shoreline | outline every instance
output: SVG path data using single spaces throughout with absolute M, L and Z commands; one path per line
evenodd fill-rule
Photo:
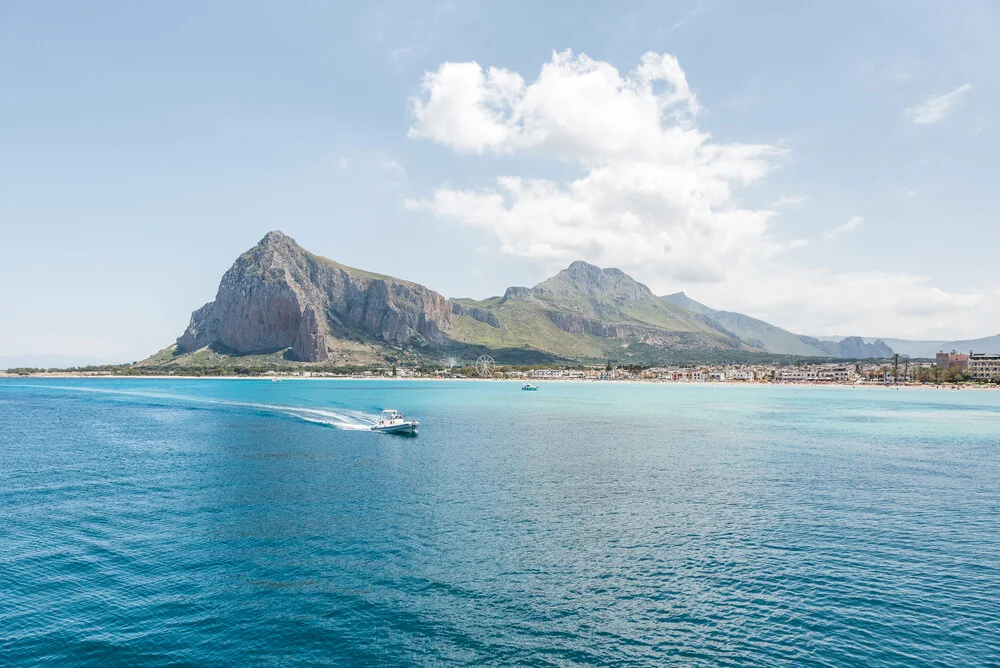
M 342 377 L 316 376 L 235 376 L 126 375 L 96 374 L 65 372 L 55 372 L 23 375 L 0 373 L 0 380 L 11 379 L 79 379 L 164 380 L 188 380 L 192 381 L 213 380 L 270 382 L 303 381 L 344 381 L 409 382 L 422 381 L 445 382 L 484 382 L 522 384 L 528 381 L 539 386 L 550 384 L 662 385 L 667 386 L 728 387 L 789 387 L 829 389 L 932 390 L 974 390 L 993 391 L 1000 390 L 1000 385 L 982 384 L 957 385 L 951 384 L 922 384 L 918 383 L 891 385 L 876 383 L 801 382 L 749 381 L 674 381 L 654 379 L 627 379 L 623 380 L 585 379 L 441 378 L 425 377 L 368 377 L 346 376 Z

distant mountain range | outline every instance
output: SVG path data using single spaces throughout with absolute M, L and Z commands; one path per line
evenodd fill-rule
M 859 336 L 845 337 L 839 340 L 821 340 L 817 338 L 795 334 L 760 320 L 738 313 L 726 311 L 717 311 L 695 301 L 681 292 L 664 297 L 664 298 L 692 312 L 703 314 L 738 336 L 748 344 L 772 353 L 793 355 L 864 359 L 869 358 L 884 358 L 893 355 L 894 350 L 882 340 L 866 341 Z
M 681 360 L 749 360 L 778 355 L 833 358 L 883 358 L 893 355 L 893 342 L 850 337 L 830 341 L 796 334 L 739 313 L 714 310 L 679 293 L 662 297 L 618 269 L 603 269 L 580 261 L 533 287 L 510 287 L 504 295 L 481 300 L 447 298 L 419 284 L 338 264 L 308 252 L 283 233 L 274 230 L 241 256 L 223 276 L 216 299 L 193 313 L 189 326 L 174 345 L 143 362 L 156 365 L 214 364 L 224 359 L 249 364 L 271 364 L 283 359 L 343 366 L 391 362 L 407 363 L 452 358 L 467 361 L 487 351 L 502 362 L 519 363 L 609 360 L 624 363 L 656 363 Z
M 946 352 L 955 351 L 967 353 L 971 351 L 978 353 L 1000 354 L 1000 334 L 997 335 L 968 340 L 942 341 L 925 341 L 888 338 L 882 340 L 896 352 L 914 358 L 933 358 L 937 352 Z

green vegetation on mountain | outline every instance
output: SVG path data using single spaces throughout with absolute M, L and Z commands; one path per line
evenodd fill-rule
M 456 340 L 494 347 L 529 347 L 570 359 L 609 359 L 626 356 L 629 346 L 645 345 L 665 353 L 684 350 L 740 350 L 746 348 L 736 337 L 715 327 L 689 312 L 657 297 L 645 286 L 616 269 L 604 269 L 582 262 L 574 262 L 569 268 L 531 288 L 509 288 L 504 296 L 480 301 L 466 299 L 452 300 L 456 305 L 451 336 Z
M 579 261 L 533 288 L 510 288 L 504 296 L 480 301 L 464 299 L 450 300 L 415 283 L 348 267 L 307 252 L 281 232 L 271 232 L 256 246 L 241 255 L 223 277 L 215 300 L 197 310 L 174 350 L 151 356 L 142 365 L 168 368 L 225 365 L 235 358 L 258 367 L 297 361 L 343 365 L 372 365 L 391 357 L 404 363 L 419 363 L 478 352 L 499 355 L 513 363 L 531 363 L 538 360 L 608 360 L 626 355 L 620 351 L 639 344 L 664 352 L 687 350 L 741 350 L 747 348 L 738 338 L 700 317 L 655 296 L 648 288 L 617 269 L 602 269 Z
M 761 320 L 734 312 L 714 310 L 690 298 L 684 292 L 664 296 L 664 300 L 682 307 L 694 313 L 698 313 L 710 318 L 738 336 L 749 345 L 758 349 L 775 353 L 808 356 L 827 356 L 828 353 L 805 342 L 800 336 Z
M 174 346 L 145 359 L 139 366 L 173 372 L 179 369 L 235 368 L 276 369 L 304 363 L 334 368 L 374 368 L 384 364 L 412 366 L 467 362 L 485 353 L 506 364 L 602 364 L 612 361 L 629 364 L 707 361 L 763 361 L 782 354 L 821 357 L 845 357 L 838 345 L 798 336 L 741 314 L 714 311 L 680 294 L 662 298 L 618 269 L 604 269 L 579 261 L 533 287 L 511 287 L 501 296 L 482 300 L 448 299 L 416 283 L 348 267 L 305 251 L 294 240 L 275 230 L 242 255 L 222 277 L 216 299 L 194 312 L 188 327 Z M 848 347 L 860 356 L 879 347 L 856 339 Z

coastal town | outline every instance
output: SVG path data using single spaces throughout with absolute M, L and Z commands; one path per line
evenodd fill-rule
M 164 370 L 132 365 L 63 369 L 20 368 L 0 371 L 0 376 L 161 377 L 264 377 L 273 379 L 340 378 L 371 379 L 389 378 L 408 379 L 473 379 L 549 381 L 614 381 L 684 383 L 763 383 L 781 384 L 900 385 L 908 384 L 1000 386 L 1000 354 L 938 352 L 934 360 L 914 360 L 897 355 L 890 359 L 849 362 L 810 363 L 801 361 L 794 364 L 695 364 L 658 366 L 620 365 L 557 367 L 530 367 L 490 366 L 487 374 L 478 366 L 453 363 L 436 368 L 428 367 L 390 366 L 384 368 L 340 369 L 310 365 L 265 369 L 231 368 L 219 367 Z
M 935 361 L 900 359 L 851 363 L 798 364 L 789 366 L 763 365 L 731 365 L 671 366 L 646 368 L 612 367 L 584 369 L 548 369 L 510 370 L 502 372 L 503 377 L 520 380 L 585 380 L 608 381 L 712 382 L 815 383 L 846 384 L 886 384 L 956 382 L 993 383 L 1000 381 L 1000 354 L 959 353 L 938 353 Z M 439 377 L 455 376 L 462 373 L 441 369 L 435 375 Z

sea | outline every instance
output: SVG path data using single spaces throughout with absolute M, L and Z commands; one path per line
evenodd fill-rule
M 543 383 L 537 392 L 521 392 L 519 383 L 470 381 L 50 379 L 0 379 L 0 663 L 7 665 L 298 666 L 336 665 L 709 666 L 1000 666 L 1000 391 L 686 384 Z M 368 430 L 382 408 L 395 408 L 420 421 L 419 436 L 407 438 Z

